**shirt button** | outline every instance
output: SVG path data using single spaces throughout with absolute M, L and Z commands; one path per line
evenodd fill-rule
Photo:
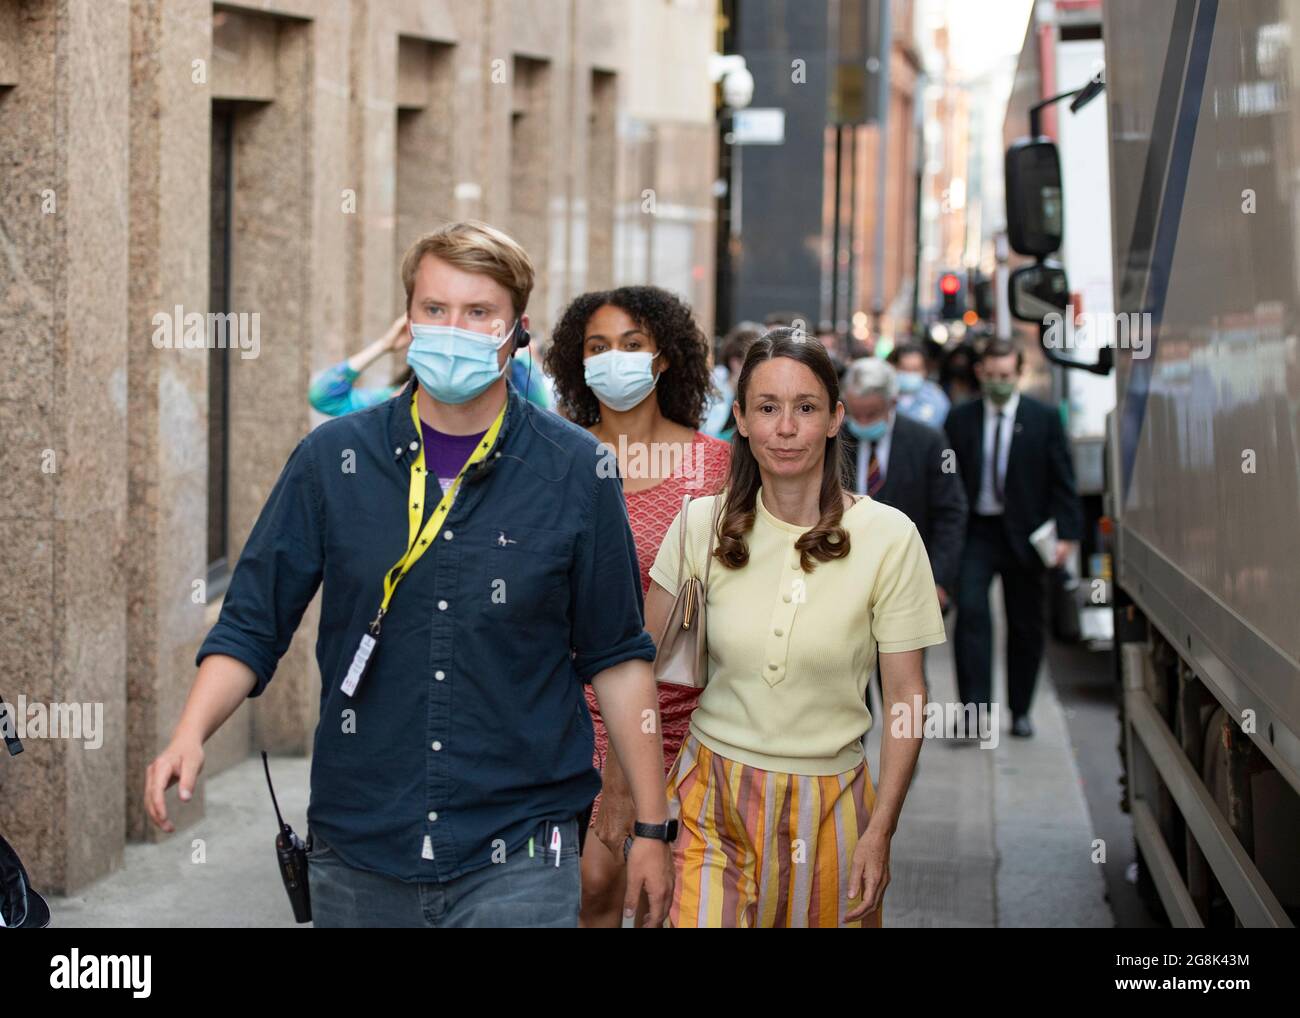
M 445 540 L 449 541 L 453 539 L 453 532 L 449 530 L 443 532 L 443 536 Z
M 778 669 L 779 665 L 774 662 L 769 662 L 768 666 L 767 666 L 769 670 L 774 670 Z
M 445 672 L 442 670 L 437 670 L 435 673 L 435 679 L 438 681 L 443 681 L 445 678 Z
M 438 816 L 436 812 L 428 812 L 428 819 L 431 821 L 436 821 Z
M 792 568 L 797 570 L 801 569 L 801 562 L 797 559 L 791 564 Z
M 448 605 L 447 601 L 443 600 L 440 600 L 437 606 L 440 611 L 444 611 L 447 609 Z
M 787 593 L 783 595 L 783 601 L 787 603 L 791 602 L 791 595 Z
M 419 441 L 412 441 L 409 445 L 409 449 L 412 451 L 417 451 L 419 448 Z
M 779 637 L 783 635 L 783 631 L 780 627 L 773 630 L 775 635 Z
M 440 751 L 442 748 L 442 743 L 439 741 L 433 741 L 432 747 L 434 751 Z
M 395 457 L 401 455 L 402 450 L 400 446 L 396 446 L 394 452 Z

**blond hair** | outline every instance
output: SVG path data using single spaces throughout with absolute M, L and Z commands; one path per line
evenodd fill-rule
M 406 252 L 402 261 L 401 274 L 409 310 L 413 294 L 415 276 L 422 260 L 427 255 L 432 255 L 463 271 L 486 275 L 510 291 L 514 314 L 519 315 L 525 310 L 534 284 L 535 274 L 533 263 L 522 247 L 507 234 L 481 221 L 468 220 L 447 224 L 419 238 Z

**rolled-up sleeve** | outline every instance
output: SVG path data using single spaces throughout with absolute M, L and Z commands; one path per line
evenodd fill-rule
M 620 480 L 605 470 L 596 470 L 595 490 L 583 531 L 588 537 L 579 543 L 575 554 L 571 588 L 572 645 L 575 669 L 582 682 L 590 682 L 599 672 L 631 659 L 653 660 L 656 653 L 652 637 L 644 630 L 643 602 L 638 561 Z
M 256 684 L 249 696 L 259 696 L 271 679 L 279 660 L 287 649 L 304 612 L 320 584 L 323 567 L 323 510 L 309 440 L 304 438 L 289 457 L 244 546 L 225 596 L 219 618 L 198 650 L 196 665 L 212 654 L 230 655 L 249 666 L 256 675 Z

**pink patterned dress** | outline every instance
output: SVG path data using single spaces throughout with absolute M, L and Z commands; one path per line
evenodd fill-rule
M 643 593 L 648 594 L 651 580 L 649 572 L 669 527 L 680 511 L 683 496 L 702 497 L 717 493 L 725 484 L 729 468 L 730 444 L 696 431 L 690 464 L 683 463 L 674 476 L 646 489 L 626 494 L 627 509 L 638 557 Z M 666 772 L 670 770 L 688 733 L 690 716 L 698 702 L 700 691 L 681 686 L 662 684 L 657 689 Z M 602 770 L 608 749 L 608 738 L 591 685 L 584 687 L 595 730 L 595 753 L 592 765 Z

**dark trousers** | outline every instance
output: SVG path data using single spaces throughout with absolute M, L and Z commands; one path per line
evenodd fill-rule
M 971 514 L 961 563 L 956 597 L 955 654 L 959 695 L 966 704 L 990 703 L 992 696 L 992 620 L 988 592 L 995 573 L 1002 577 L 1008 634 L 1006 651 L 1009 703 L 1013 717 L 1028 714 L 1045 644 L 1042 613 L 1046 589 L 1046 570 L 1038 564 L 1026 566 L 1016 556 L 1005 533 L 1001 516 L 986 517 Z

